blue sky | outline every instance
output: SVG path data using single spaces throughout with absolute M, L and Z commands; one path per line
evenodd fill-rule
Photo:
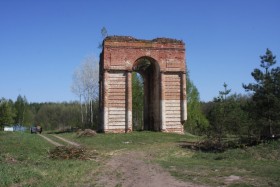
M 107 0 L 103 1 L 81 0 L 0 0 L 0 97 L 15 100 L 19 94 L 26 96 L 29 102 L 54 102 L 71 101 L 79 99 L 71 92 L 72 76 L 75 70 L 87 56 L 93 55 L 98 59 L 100 51 L 98 44 L 102 39 L 100 32 L 101 28 L 105 26 L 109 35 L 127 35 L 142 39 L 152 39 L 158 37 L 168 37 L 183 40 L 186 44 L 186 52 L 187 64 L 191 79 L 197 87 L 202 101 L 211 101 L 223 87 L 225 81 L 233 93 L 245 93 L 242 84 L 252 82 L 251 71 L 259 66 L 260 61 L 259 56 L 265 53 L 267 47 L 277 56 L 279 67 L 280 53 L 280 0 L 274 0 L 154 0 Z

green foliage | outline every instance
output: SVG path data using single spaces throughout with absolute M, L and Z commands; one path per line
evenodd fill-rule
M 250 129 L 253 123 L 250 119 L 249 116 L 249 114 L 245 109 L 247 105 L 248 100 L 249 100 L 248 96 L 241 95 L 235 94 L 233 94 L 229 96 L 227 100 L 229 105 L 230 111 L 228 114 L 228 120 L 229 122 L 228 131 L 227 131 L 229 134 L 239 136 L 240 138 L 245 136 L 250 137 Z
M 227 84 L 224 82 L 224 90 L 219 92 L 219 97 L 214 98 L 213 102 L 204 105 L 204 111 L 210 124 L 207 135 L 216 138 L 220 141 L 225 137 L 229 135 L 237 136 L 241 138 L 245 136 L 250 137 L 255 137 L 259 138 L 262 136 L 269 136 L 280 133 L 280 67 L 272 68 L 272 66 L 276 64 L 276 58 L 268 48 L 266 54 L 260 57 L 261 61 L 260 67 L 263 69 L 256 69 L 251 73 L 256 82 L 247 85 L 243 85 L 246 91 L 250 91 L 253 92 L 252 97 L 246 97 L 239 95 L 229 95 L 231 90 L 227 88 Z
M 138 65 L 134 67 L 134 71 L 140 72 L 143 71 L 147 70 L 151 65 L 151 64 L 150 60 L 143 58 L 145 59 L 141 59 L 141 61 L 137 64 Z
M 7 100 L 3 98 L 1 99 L 0 100 L 0 128 L 1 130 L 4 125 L 9 125 L 13 123 L 15 121 L 13 120 L 14 114 L 12 110 L 12 102 Z
M 24 122 L 24 120 L 27 104 L 28 104 L 27 100 L 25 96 L 23 98 L 20 94 L 17 98 L 16 102 L 14 103 L 14 107 L 16 112 L 15 121 L 16 124 L 21 124 L 21 126 Z
M 11 101 L 13 100 L 0 99 L 0 129 L 2 129 L 4 125 L 10 125 L 19 124 L 26 127 L 31 127 L 29 126 L 39 124 L 46 130 L 64 130 L 68 128 L 76 127 L 83 128 L 96 128 L 97 126 L 99 116 L 98 105 L 98 100 L 91 103 L 92 112 L 84 112 L 84 116 L 86 116 L 87 121 L 81 123 L 80 108 L 80 103 L 76 102 L 52 103 L 28 103 L 25 97 L 19 96 L 16 102 Z M 93 123 L 89 120 L 92 119 Z
M 219 97 L 215 100 L 221 100 L 225 101 L 227 99 L 227 95 L 231 92 L 231 89 L 227 89 L 227 85 L 228 86 L 225 82 L 223 85 L 224 89 L 224 91 L 219 91 Z
M 208 125 L 208 121 L 202 112 L 201 107 L 198 89 L 196 87 L 192 81 L 190 79 L 188 75 L 187 77 L 187 110 L 188 116 L 187 120 L 185 124 L 185 131 L 187 131 L 194 134 L 200 134 L 203 132 L 204 132 Z
M 215 105 L 214 106 L 210 112 L 209 118 L 210 124 L 210 128 L 212 133 L 214 133 L 210 135 L 217 137 L 219 142 L 221 142 L 221 138 L 225 136 L 227 131 L 228 130 L 232 119 L 231 118 L 231 113 L 233 108 L 232 106 L 232 102 L 226 98 L 228 94 L 229 94 L 231 90 L 229 89 L 228 91 L 227 86 L 227 85 L 228 84 L 224 83 L 224 91 L 219 91 L 219 96 L 216 98 L 214 98 Z
M 133 129 L 136 130 L 142 130 L 143 128 L 143 117 L 144 99 L 143 80 L 142 76 L 139 74 L 135 72 L 133 72 L 132 75 L 132 103 L 133 111 L 132 109 L 133 115 L 132 113 L 133 121 Z
M 25 110 L 23 118 L 24 120 L 22 125 L 27 126 L 34 124 L 36 113 L 32 111 L 29 104 L 26 106 L 25 105 Z
M 79 103 L 46 103 L 41 106 L 37 114 L 36 113 L 35 122 L 36 124 L 40 124 L 45 130 L 52 130 L 56 129 L 63 130 L 73 127 L 77 127 L 77 126 L 81 127 L 80 112 Z
M 280 67 L 272 68 L 276 63 L 276 58 L 268 48 L 265 55 L 260 56 L 261 62 L 260 67 L 263 69 L 255 69 L 251 74 L 255 80 L 255 83 L 251 83 L 247 85 L 243 84 L 244 90 L 253 92 L 252 99 L 248 106 L 248 111 L 250 112 L 251 118 L 255 120 L 254 135 L 270 135 L 276 133 L 280 133 Z
M 206 114 L 210 124 L 207 130 L 207 135 L 218 140 L 220 143 L 223 138 L 230 134 L 241 137 L 248 134 L 248 132 L 251 126 L 250 120 L 248 118 L 248 113 L 243 109 L 246 105 L 248 98 L 244 96 L 235 94 L 229 96 L 231 90 L 227 88 L 227 84 L 224 82 L 224 91 L 220 91 L 218 97 L 214 98 L 213 102 L 211 102 L 207 109 Z

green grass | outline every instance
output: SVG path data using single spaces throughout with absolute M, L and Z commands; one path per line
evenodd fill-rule
M 0 182 L 0 186 L 9 186 L 13 185 L 20 186 L 78 186 L 84 183 L 86 184 L 95 176 L 93 174 L 98 167 L 98 163 L 94 161 L 68 160 L 53 160 L 48 158 L 48 152 L 53 146 L 37 135 L 19 132 L 0 132 Z M 92 174 L 91 178 L 88 176 Z
M 178 142 L 183 141 L 195 141 L 199 138 L 191 135 L 182 135 L 151 132 L 135 132 L 127 134 L 99 134 L 94 137 L 78 137 L 73 133 L 58 134 L 61 136 L 81 144 L 88 150 L 95 150 L 99 156 L 99 160 L 53 160 L 48 158 L 48 151 L 54 147 L 40 137 L 33 134 L 23 133 L 0 132 L 0 186 L 9 186 L 13 185 L 20 186 L 94 186 L 94 180 L 99 170 L 111 156 L 118 152 L 135 151 L 143 151 L 150 155 L 154 162 L 158 163 L 168 170 L 172 175 L 182 180 L 192 182 L 198 184 L 204 184 L 212 186 L 280 186 L 280 142 L 274 142 L 270 144 L 262 144 L 255 147 L 251 147 L 244 149 L 234 149 L 226 151 L 222 153 L 208 153 L 193 151 L 188 149 L 184 149 L 178 146 Z M 231 176 L 239 176 L 240 180 L 227 183 L 225 178 Z M 51 136 L 47 137 L 58 140 Z
M 168 154 L 160 159 L 158 159 L 162 166 L 169 170 L 171 174 L 183 180 L 189 181 L 200 184 L 208 184 L 214 186 L 226 185 L 225 178 L 232 175 L 241 177 L 242 178 L 227 185 L 234 186 L 280 186 L 280 142 L 275 142 L 270 144 L 261 145 L 244 149 L 234 149 L 228 150 L 222 153 L 212 153 L 196 152 L 189 150 L 184 151 L 189 152 L 189 156 L 176 156 Z
M 177 142 L 184 141 L 195 141 L 199 138 L 188 134 L 184 135 L 170 134 L 150 132 L 136 132 L 131 134 L 98 134 L 98 136 L 93 138 L 85 137 L 81 138 L 77 138 L 75 134 L 65 134 L 64 136 L 101 152 L 107 153 L 119 150 L 125 151 L 134 150 L 141 150 L 147 152 L 153 156 L 155 162 L 160 164 L 176 177 L 186 181 L 190 181 L 199 184 L 205 184 L 213 186 L 225 185 L 232 186 L 280 186 L 280 142 L 273 142 L 269 144 L 262 144 L 254 147 L 250 147 L 243 149 L 231 149 L 221 153 L 207 153 L 180 148 Z M 230 183 L 226 183 L 226 177 L 232 176 L 230 175 L 239 176 L 241 180 L 233 181 Z
M 138 150 L 147 149 L 151 147 L 155 147 L 163 145 L 170 144 L 175 145 L 176 142 L 183 141 L 189 139 L 198 139 L 195 137 L 190 137 L 185 135 L 171 134 L 156 132 L 152 132 L 145 131 L 141 132 L 136 132 L 124 134 L 99 134 L 94 137 L 77 137 L 75 133 L 71 133 L 59 134 L 68 139 L 70 139 L 83 145 L 91 149 L 94 149 L 100 152 L 109 153 L 107 152 L 122 150 Z

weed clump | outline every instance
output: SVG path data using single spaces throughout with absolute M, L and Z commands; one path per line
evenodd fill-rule
M 182 148 L 186 148 L 198 151 L 209 152 L 224 152 L 225 150 L 225 146 L 219 142 L 217 141 L 207 140 L 203 140 L 205 141 L 193 142 L 185 142 L 180 145 Z
M 221 142 L 216 140 L 212 140 L 208 139 L 210 140 L 206 140 L 195 142 L 185 142 L 180 145 L 182 148 L 186 148 L 198 151 L 208 152 L 212 152 L 217 153 L 226 151 L 228 149 L 242 148 L 242 145 L 237 142 L 231 141 Z
M 49 158 L 54 159 L 66 159 L 64 160 L 72 159 L 87 160 L 88 158 L 87 154 L 86 153 L 86 149 L 82 147 L 74 146 L 58 146 L 53 149 L 49 151 Z
M 86 136 L 91 137 L 92 136 L 96 136 L 97 135 L 96 131 L 89 129 L 87 129 L 83 130 L 79 129 L 76 134 L 77 134 L 77 137 Z

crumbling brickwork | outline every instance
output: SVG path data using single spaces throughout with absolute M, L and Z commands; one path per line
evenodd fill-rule
M 139 40 L 131 37 L 119 36 L 111 36 L 105 38 L 103 42 L 103 50 L 100 56 L 100 113 L 101 117 L 100 130 L 104 132 L 128 132 L 132 131 L 132 72 L 136 71 L 142 75 L 144 80 L 144 130 L 150 130 L 168 132 L 184 133 L 183 124 L 187 117 L 186 88 L 186 80 L 185 47 L 184 43 L 179 40 L 164 38 L 159 38 L 152 40 Z

